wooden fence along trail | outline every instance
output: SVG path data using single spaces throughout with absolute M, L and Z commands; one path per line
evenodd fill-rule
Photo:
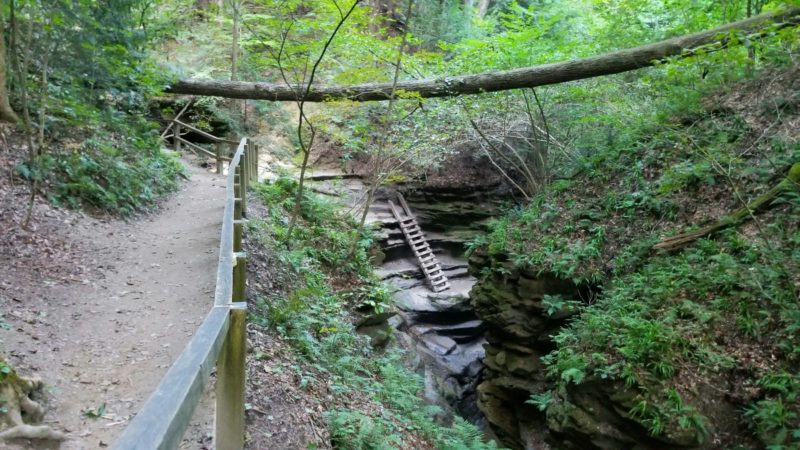
M 249 138 L 242 138 L 239 142 L 218 138 L 175 119 L 172 138 L 178 151 L 183 143 L 191 150 L 215 158 L 217 172 L 221 174 L 223 161 L 230 161 L 226 184 L 226 191 L 219 252 L 219 259 L 214 304 L 191 340 L 170 368 L 141 410 L 130 423 L 114 447 L 119 450 L 148 450 L 177 448 L 181 441 L 213 368 L 217 367 L 215 426 L 214 443 L 216 450 L 240 450 L 244 447 L 245 425 L 245 361 L 246 339 L 245 325 L 246 311 L 245 283 L 246 273 L 246 256 L 242 249 L 243 228 L 246 215 L 246 196 L 251 182 L 257 181 L 258 163 L 258 148 Z M 215 154 L 182 138 L 181 131 L 184 127 L 215 142 Z M 222 145 L 238 145 L 232 157 L 222 156 Z

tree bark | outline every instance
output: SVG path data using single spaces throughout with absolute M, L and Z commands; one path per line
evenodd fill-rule
M 732 30 L 747 33 L 765 33 L 776 29 L 800 24 L 800 8 L 794 7 L 779 12 L 763 14 L 706 31 L 666 40 L 656 43 L 575 60 L 510 70 L 423 80 L 402 81 L 396 85 L 397 91 L 412 93 L 424 98 L 444 97 L 542 86 L 619 73 L 655 65 L 670 57 L 686 58 L 693 55 L 698 48 L 714 44 L 716 49 L 725 47 L 730 43 L 729 34 Z M 355 101 L 383 101 L 392 98 L 392 83 L 370 83 L 349 86 L 313 85 L 298 100 L 298 92 L 291 87 L 282 84 L 212 80 L 183 79 L 165 90 L 170 93 L 278 101 L 293 101 L 320 102 L 337 99 L 347 99 Z
M 232 32 L 231 64 L 231 75 L 230 77 L 231 81 L 237 81 L 238 77 L 238 73 L 237 69 L 238 65 L 239 45 L 239 22 L 240 8 L 241 6 L 238 0 L 233 0 L 229 3 L 231 4 L 233 25 Z
M 19 122 L 19 118 L 11 107 L 9 101 L 6 74 L 6 63 L 5 59 L 6 53 L 4 33 L 4 20 L 0 14 L 0 121 L 15 123 Z
M 724 217 L 715 223 L 691 232 L 684 233 L 666 238 L 652 247 L 650 251 L 675 251 L 699 239 L 720 231 L 740 224 L 772 206 L 775 199 L 786 192 L 793 190 L 800 190 L 800 161 L 791 167 L 786 177 L 777 185 L 745 206 Z
M 479 0 L 477 11 L 477 15 L 481 18 L 484 18 L 488 10 L 490 4 L 490 0 Z

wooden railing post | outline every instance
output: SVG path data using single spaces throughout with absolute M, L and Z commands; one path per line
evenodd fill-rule
M 240 450 L 244 449 L 245 425 L 245 373 L 246 329 L 245 325 L 246 313 L 246 306 L 230 309 L 230 325 L 226 340 L 217 363 L 216 400 L 215 439 L 214 445 L 217 450 Z
M 244 175 L 244 171 L 242 167 L 242 162 L 240 159 L 240 164 L 236 168 L 236 177 L 238 177 L 238 189 L 235 190 L 236 194 L 235 193 L 236 197 L 240 199 L 239 203 L 239 207 L 241 212 L 241 217 L 247 217 L 247 211 L 246 205 L 247 185 L 246 178 Z
M 249 183 L 247 166 L 248 162 L 247 148 L 245 145 L 245 150 L 242 154 L 242 158 L 240 161 L 239 167 L 241 176 L 239 177 L 242 185 L 243 195 L 244 197 L 248 191 L 248 185 Z M 244 208 L 246 210 L 246 204 Z
M 259 180 L 258 176 L 259 174 L 259 160 L 260 162 L 259 156 L 260 150 L 258 145 L 257 144 L 253 147 L 255 147 L 255 162 L 254 160 L 255 168 L 255 181 L 258 182 Z
M 251 149 L 251 181 L 256 182 L 258 181 L 257 176 L 257 146 L 253 141 Z
M 222 150 L 222 144 L 218 141 L 215 145 L 216 172 L 217 174 L 221 174 L 223 169 Z
M 248 173 L 248 183 L 252 182 L 252 174 L 253 150 L 253 146 L 252 141 L 248 141 L 247 149 L 248 157 L 247 171 Z
M 176 152 L 180 152 L 181 150 L 180 132 L 181 130 L 180 124 L 176 122 L 173 123 L 174 127 L 174 132 L 173 130 L 174 135 L 173 140 L 174 144 L 174 148 Z
M 246 301 L 246 253 L 239 251 L 234 254 L 236 259 L 236 263 L 233 268 L 233 277 L 232 302 L 242 302 Z
M 239 183 L 234 183 L 235 191 L 239 192 L 235 201 L 234 216 L 233 243 L 233 250 L 235 259 L 235 263 L 233 269 L 232 294 L 231 302 L 242 302 L 246 301 L 246 255 L 243 251 L 243 211 L 241 207 L 244 203 L 243 198 L 245 194 L 241 180 L 243 178 L 240 171 L 235 176 L 234 180 L 239 180 Z M 235 208 L 238 204 L 241 208 Z
M 244 165 L 243 164 L 244 175 L 247 180 L 246 184 L 249 191 L 249 186 L 251 179 L 250 175 L 251 155 L 250 151 L 251 145 L 249 139 L 245 147 L 245 153 L 244 151 L 245 156 Z
M 243 204 L 240 180 L 240 175 L 237 168 L 234 177 L 234 210 L 233 214 L 234 224 L 234 233 L 233 240 L 234 252 L 241 250 L 242 234 L 242 228 L 241 226 L 243 215 L 242 203 Z M 236 225 L 238 221 L 239 226 Z

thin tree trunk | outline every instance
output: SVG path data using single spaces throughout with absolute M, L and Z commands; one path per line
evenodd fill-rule
M 474 10 L 474 0 L 464 0 L 464 28 L 468 35 L 470 31 L 472 23 L 472 18 Z
M 355 101 L 376 101 L 389 100 L 394 89 L 415 93 L 424 98 L 454 96 L 542 86 L 625 72 L 655 65 L 670 57 L 683 58 L 693 56 L 699 48 L 709 51 L 725 48 L 730 44 L 729 33 L 736 30 L 746 33 L 765 34 L 778 28 L 800 25 L 800 8 L 794 7 L 781 12 L 767 13 L 710 30 L 642 46 L 575 60 L 517 69 L 423 80 L 403 81 L 394 86 L 390 83 L 371 83 L 348 86 L 311 85 L 299 100 L 296 90 L 291 87 L 280 84 L 190 79 L 180 80 L 166 90 L 171 93 L 282 101 L 321 102 L 334 99 L 347 99 Z
M 238 0 L 232 0 L 231 4 L 233 15 L 232 43 L 231 54 L 231 81 L 236 81 L 237 79 L 238 56 L 239 50 L 239 10 L 240 6 Z
M 355 0 L 346 13 L 341 16 L 336 26 L 329 36 L 311 70 L 308 82 L 304 89 L 305 92 L 295 91 L 286 77 L 280 64 L 280 55 L 278 61 L 282 76 L 287 84 L 284 86 L 294 93 L 294 100 L 298 103 L 299 112 L 297 133 L 300 145 L 303 152 L 303 158 L 298 189 L 296 196 L 296 201 L 287 232 L 286 240 L 287 244 L 291 242 L 291 236 L 301 211 L 301 204 L 303 196 L 305 176 L 311 151 L 312 151 L 315 134 L 315 130 L 312 123 L 308 120 L 304 110 L 305 100 L 302 99 L 308 96 L 309 92 L 312 87 L 317 70 L 331 44 L 341 28 L 362 0 Z M 304 121 L 308 124 L 311 132 L 308 147 L 303 142 L 302 129 Z M 286 35 L 284 35 L 284 40 L 281 45 L 281 53 L 285 43 Z
M 10 106 L 6 76 L 6 59 L 5 61 L 6 52 L 4 32 L 4 19 L 2 16 L 2 10 L 0 10 L 0 121 L 15 123 L 19 122 L 19 118 Z
M 40 77 L 41 89 L 39 116 L 38 143 L 37 147 L 40 155 L 44 146 L 45 126 L 47 108 L 48 92 L 49 85 L 48 80 L 48 73 L 50 52 L 50 48 L 45 48 L 45 51 L 42 57 L 42 65 Z
M 384 132 L 380 140 L 376 156 L 372 182 L 369 187 L 366 202 L 360 218 L 359 225 L 354 236 L 348 253 L 351 257 L 354 255 L 359 238 L 363 231 L 368 213 L 370 207 L 374 198 L 376 191 L 383 182 L 383 177 L 389 174 L 384 172 L 384 153 L 388 138 L 391 115 L 395 101 L 395 91 L 393 87 L 387 107 L 383 122 Z M 397 85 L 402 64 L 402 57 L 407 42 L 414 0 L 408 0 L 406 15 L 406 26 L 398 51 L 393 80 L 393 86 Z
M 490 0 L 479 0 L 477 11 L 477 15 L 481 18 L 484 18 L 487 14 L 490 3 Z
M 36 177 L 34 167 L 37 151 L 34 143 L 32 125 L 28 102 L 27 70 L 30 62 L 33 25 L 30 19 L 27 23 L 27 30 L 25 42 L 21 46 L 17 35 L 14 38 L 15 46 L 19 48 L 11 48 L 16 62 L 15 66 L 19 85 L 21 102 L 22 104 L 23 122 L 28 150 L 28 166 L 31 172 L 30 183 L 30 191 L 29 202 L 25 221 L 23 227 L 28 228 L 31 222 L 36 193 Z M 18 30 L 14 27 L 15 32 Z

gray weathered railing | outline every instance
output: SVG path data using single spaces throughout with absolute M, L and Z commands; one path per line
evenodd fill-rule
M 175 150 L 180 151 L 183 144 L 191 151 L 197 154 L 201 154 L 216 159 L 216 169 L 217 173 L 222 173 L 223 161 L 231 161 L 231 158 L 223 154 L 223 147 L 226 143 L 232 151 L 235 149 L 239 142 L 218 137 L 186 123 L 182 122 L 176 118 L 171 121 L 170 127 L 172 130 L 172 135 L 164 136 L 172 139 Z M 194 143 L 183 138 L 185 134 L 181 134 L 183 130 L 187 130 L 205 138 L 213 142 L 216 150 L 212 152 Z
M 242 138 L 230 162 L 227 178 L 214 305 L 193 337 L 162 379 L 155 391 L 127 427 L 115 446 L 117 450 L 139 450 L 176 449 L 180 443 L 215 364 L 217 368 L 216 384 L 215 445 L 216 450 L 240 450 L 244 447 L 245 419 L 245 338 L 246 298 L 245 294 L 246 256 L 242 247 L 243 228 L 246 212 L 246 196 L 250 183 L 257 181 L 258 162 L 258 148 L 250 139 Z M 179 143 L 180 127 L 186 125 L 176 121 L 175 135 Z M 221 171 L 219 158 L 217 168 Z

